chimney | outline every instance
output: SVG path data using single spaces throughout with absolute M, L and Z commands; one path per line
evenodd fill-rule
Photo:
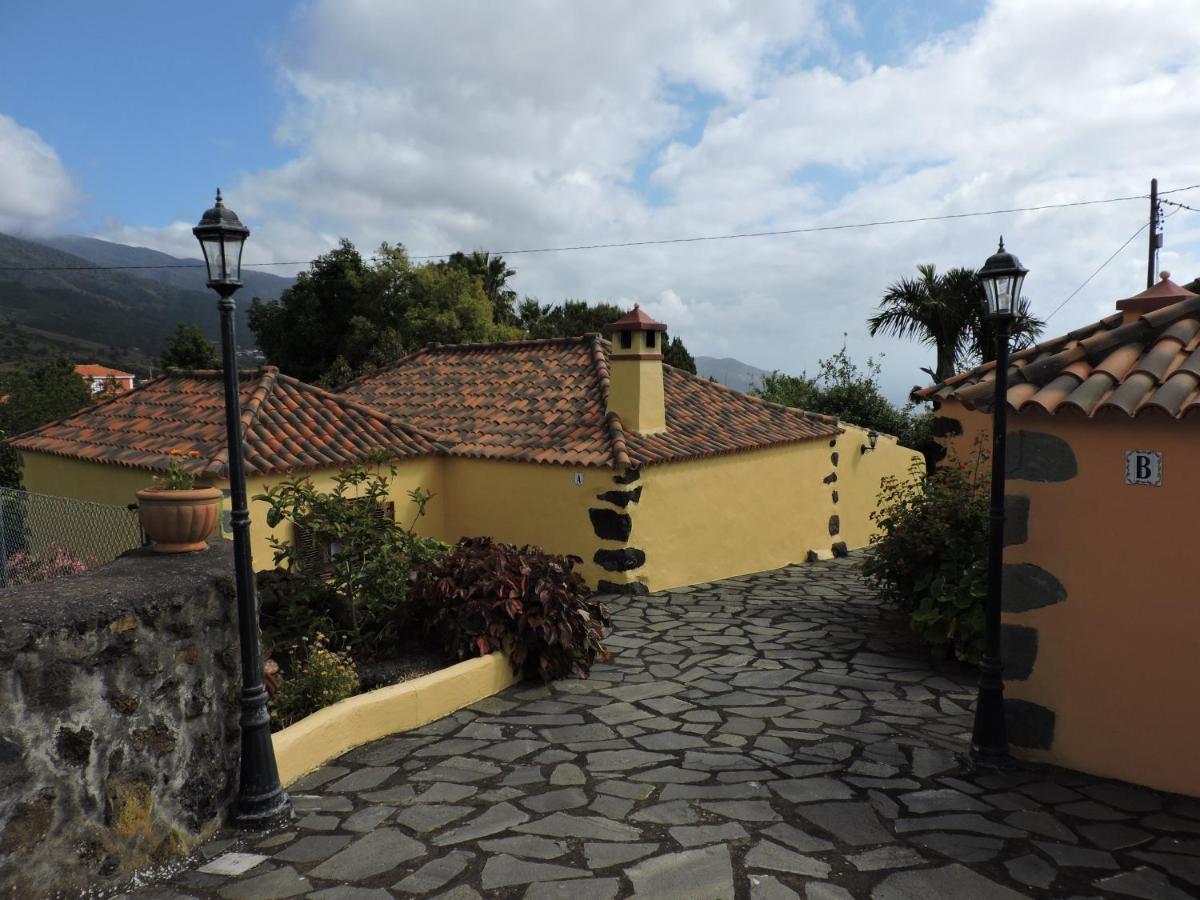
M 1132 297 L 1121 300 L 1116 303 L 1116 308 L 1124 313 L 1123 323 L 1129 322 L 1143 314 L 1165 307 L 1184 300 L 1200 296 L 1170 280 L 1170 271 L 1161 271 L 1160 282 Z
M 650 318 L 637 303 L 626 317 L 603 327 L 603 332 L 610 337 L 612 348 L 610 355 L 610 384 L 608 411 L 617 413 L 626 429 L 643 434 L 663 432 L 666 428 L 662 364 L 664 339 L 667 326 Z

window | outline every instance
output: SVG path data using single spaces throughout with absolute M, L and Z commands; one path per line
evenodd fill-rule
M 628 349 L 632 348 L 632 332 L 628 330 L 621 331 L 621 345 L 623 349 Z
M 654 349 L 656 345 L 656 332 L 652 331 L 646 332 L 645 344 L 647 349 Z
M 295 522 L 293 526 L 293 541 L 299 552 L 302 571 L 328 577 L 332 572 L 333 561 L 341 550 L 340 543 L 321 536 L 303 523 Z M 395 521 L 395 504 L 391 501 L 376 505 L 374 512 L 375 518 L 381 523 Z M 359 501 L 349 500 L 350 504 Z

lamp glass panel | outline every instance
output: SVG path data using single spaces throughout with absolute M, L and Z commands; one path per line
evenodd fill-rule
M 205 259 L 209 281 L 216 281 L 221 280 L 222 259 L 221 240 L 219 235 L 200 237 L 200 242 Z
M 224 243 L 224 267 L 223 280 L 232 281 L 240 281 L 240 271 L 242 251 L 244 246 L 244 240 L 239 237 L 226 236 Z

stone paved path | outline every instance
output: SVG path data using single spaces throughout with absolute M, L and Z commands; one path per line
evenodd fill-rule
M 293 786 L 298 821 L 272 834 L 214 840 L 187 871 L 130 895 L 139 899 L 312 897 L 324 900 L 369 900 L 411 896 L 447 898 L 736 898 L 740 900 L 1064 897 L 1186 898 L 1200 896 L 1200 802 L 1056 769 L 972 777 L 955 762 L 969 735 L 973 677 L 953 666 L 934 672 L 897 617 L 882 608 L 859 579 L 853 558 L 809 565 L 642 598 L 615 598 L 614 661 L 596 668 L 591 680 L 514 688 L 431 725 L 354 750 Z

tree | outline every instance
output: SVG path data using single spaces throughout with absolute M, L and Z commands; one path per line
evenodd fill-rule
M 221 368 L 214 343 L 205 338 L 200 328 L 196 325 L 180 323 L 169 340 L 159 360 L 161 368 L 200 369 L 216 369 Z
M 278 300 L 265 303 L 256 297 L 249 311 L 249 325 L 268 360 L 290 375 L 306 381 L 335 386 L 352 377 L 384 365 L 430 341 L 459 342 L 513 339 L 521 335 L 516 327 L 496 324 L 493 309 L 480 280 L 459 266 L 432 264 L 414 266 L 402 246 L 383 244 L 372 262 L 365 260 L 349 240 L 343 239 L 337 248 L 318 258 Z
M 668 342 L 664 334 L 664 360 L 666 364 L 693 374 L 698 374 L 694 358 L 686 348 L 680 338 L 674 337 Z
M 459 268 L 467 272 L 470 276 L 479 278 L 485 293 L 493 309 L 493 318 L 496 323 L 506 325 L 514 325 L 518 323 L 516 307 L 517 293 L 507 287 L 508 279 L 517 274 L 499 255 L 493 256 L 485 251 L 474 251 L 469 254 L 458 252 L 451 254 L 444 265 Z
M 857 425 L 904 438 L 909 426 L 909 413 L 896 408 L 881 394 L 878 379 L 882 369 L 875 359 L 868 357 L 864 371 L 858 368 L 844 347 L 831 357 L 818 361 L 819 371 L 815 379 L 803 373 L 799 376 L 791 376 L 776 371 L 764 377 L 751 392 L 768 401 L 836 417 Z
M 542 305 L 534 298 L 526 298 L 521 305 L 518 314 L 519 324 L 530 338 L 568 337 L 601 332 L 604 326 L 624 317 L 629 311 L 613 304 L 603 303 L 590 304 L 585 301 L 568 299 L 558 306 Z
M 983 294 L 976 271 L 957 267 L 939 275 L 933 264 L 917 265 L 920 278 L 903 278 L 887 288 L 877 313 L 868 319 L 869 333 L 873 336 L 881 333 L 903 338 L 914 338 L 935 348 L 935 368 L 921 368 L 935 381 L 942 381 L 955 373 L 956 369 L 994 358 L 992 332 L 984 311 Z M 1030 315 L 1028 301 L 1021 299 L 1011 330 L 1014 349 L 1019 349 L 1031 343 L 1041 333 L 1044 323 Z
M 630 310 L 604 302 L 592 304 L 579 300 L 566 300 L 559 306 L 543 305 L 536 299 L 526 297 L 517 311 L 517 320 L 529 338 L 572 337 L 590 333 L 600 333 L 605 326 L 625 317 Z M 697 371 L 694 359 L 680 338 L 669 339 L 663 334 L 663 354 L 665 363 L 693 374 Z
M 63 418 L 94 402 L 89 383 L 75 373 L 73 364 L 63 356 L 28 371 L 11 373 L 0 377 L 0 397 L 6 398 L 0 405 L 0 435 L 15 436 L 55 420 Z M 19 466 L 17 453 L 6 445 L 0 445 L 0 486 L 19 487 Z

